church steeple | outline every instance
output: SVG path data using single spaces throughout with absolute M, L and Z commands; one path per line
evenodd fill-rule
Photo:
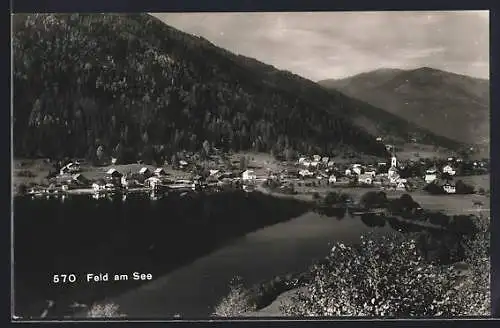
M 391 154 L 392 152 L 391 159 L 391 167 L 397 167 L 397 159 L 394 151 L 394 147 L 392 147 L 392 149 Z

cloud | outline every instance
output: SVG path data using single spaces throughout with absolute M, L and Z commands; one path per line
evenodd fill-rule
M 399 56 L 407 60 L 419 60 L 423 58 L 427 58 L 434 55 L 444 52 L 446 49 L 443 47 L 436 47 L 434 48 L 422 48 L 424 49 L 407 48 L 401 49 L 399 52 Z
M 240 54 L 254 58 L 282 69 L 288 70 L 312 80 L 343 77 L 383 67 L 410 68 L 429 66 L 468 75 L 487 78 L 489 74 L 489 11 L 437 12 L 387 12 L 380 12 L 248 13 L 168 13 L 152 14 L 168 24 L 185 32 L 202 36 L 219 46 Z

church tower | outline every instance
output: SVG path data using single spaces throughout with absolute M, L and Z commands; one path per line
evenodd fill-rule
M 391 167 L 397 167 L 397 159 L 393 151 L 391 159 Z

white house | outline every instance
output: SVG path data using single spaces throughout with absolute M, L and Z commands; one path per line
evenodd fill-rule
M 319 161 L 313 161 L 310 163 L 310 167 L 317 168 L 319 164 Z
M 126 188 L 128 188 L 128 183 L 129 185 L 128 179 L 124 176 L 122 176 L 121 179 L 121 185 Z
M 116 188 L 115 184 L 111 183 L 112 182 L 107 182 L 105 185 L 105 189 L 110 190 L 114 190 Z
M 449 194 L 453 194 L 456 193 L 456 187 L 452 185 L 448 184 L 444 184 L 443 186 L 443 190 L 447 193 Z
M 437 173 L 437 169 L 434 167 L 427 169 L 426 172 L 428 174 L 435 174 Z
M 371 175 L 363 174 L 361 174 L 358 178 L 358 182 L 362 184 L 371 185 L 373 183 L 373 179 Z
M 450 175 L 455 175 L 456 173 L 456 172 L 451 165 L 445 165 L 442 170 L 444 174 L 445 173 L 446 173 Z
M 337 180 L 336 176 L 334 175 L 330 175 L 329 179 L 328 177 L 328 182 L 331 183 L 335 183 Z
M 382 137 L 378 137 L 377 136 L 376 141 L 381 142 L 382 142 L 383 138 L 382 140 Z
M 314 175 L 315 174 L 306 169 L 299 171 L 299 175 L 302 177 L 310 177 Z
M 302 162 L 302 165 L 307 168 L 311 166 L 311 162 L 307 160 L 306 160 Z
M 106 186 L 104 183 L 98 182 L 94 182 L 92 185 L 92 187 L 95 192 L 99 192 L 100 191 L 105 190 Z
M 156 189 L 161 183 L 161 180 L 157 177 L 151 177 L 147 179 L 146 178 L 145 183 L 146 187 L 148 187 L 152 189 Z
M 324 157 L 320 160 L 325 164 L 328 164 L 329 160 L 329 157 Z
M 401 191 L 405 191 L 406 189 L 406 183 L 402 181 L 399 181 L 396 186 L 396 190 Z
M 242 173 L 242 180 L 247 181 L 252 181 L 256 179 L 256 175 L 254 171 L 252 170 L 247 170 Z
M 370 175 L 373 179 L 376 175 L 376 174 L 375 170 L 368 170 L 364 172 L 365 174 Z
M 60 169 L 60 175 L 62 175 L 72 173 L 76 173 L 80 171 L 80 166 L 77 164 L 73 163 L 69 163 Z
M 436 173 L 429 173 L 427 172 L 424 178 L 426 183 L 431 183 L 437 179 L 437 177 Z
M 333 167 L 335 165 L 334 161 L 329 161 L 327 164 L 328 167 Z
M 219 175 L 219 172 L 221 171 L 212 169 L 210 170 L 209 171 L 210 176 L 216 176 L 218 173 Z
M 345 171 L 345 175 L 348 176 L 350 176 L 352 173 L 350 169 L 346 169 Z
M 399 177 L 398 171 L 396 167 L 395 166 L 391 166 L 388 171 L 388 177 L 391 182 L 394 181 L 396 181 Z
M 111 164 L 115 165 L 117 162 L 117 158 L 113 157 L 111 157 Z
M 150 173 L 150 172 L 149 168 L 145 167 L 142 167 L 139 171 L 140 174 L 142 175 L 146 175 Z
M 183 167 L 187 166 L 188 165 L 187 161 L 183 160 L 180 160 L 179 163 L 180 166 Z
M 362 166 L 353 166 L 352 171 L 353 172 L 358 175 L 360 175 L 362 170 L 361 167 Z
M 305 157 L 301 157 L 298 159 L 298 163 L 299 165 L 304 163 L 307 159 Z
M 321 161 L 321 156 L 319 155 L 313 155 L 313 159 L 316 163 L 317 162 Z

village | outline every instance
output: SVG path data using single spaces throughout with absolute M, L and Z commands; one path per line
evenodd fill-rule
M 113 195 L 137 192 L 149 192 L 152 198 L 157 198 L 159 194 L 174 192 L 182 194 L 201 191 L 216 192 L 227 190 L 243 190 L 247 192 L 259 191 L 268 192 L 272 185 L 272 192 L 292 195 L 301 194 L 311 194 L 335 188 L 373 188 L 384 190 L 407 192 L 423 190 L 431 194 L 460 194 L 485 193 L 487 190 L 475 190 L 474 186 L 467 185 L 459 178 L 465 176 L 487 174 L 489 170 L 489 160 L 466 160 L 456 157 L 439 159 L 399 160 L 396 153 L 392 151 L 392 156 L 386 161 L 336 163 L 331 157 L 318 155 L 300 156 L 294 161 L 251 161 L 250 156 L 236 158 L 231 161 L 224 160 L 218 155 L 212 155 L 210 162 L 201 162 L 194 156 L 187 156 L 180 160 L 158 167 L 141 163 L 125 165 L 120 165 L 115 158 L 110 158 L 110 165 L 96 168 L 82 160 L 68 161 L 54 174 L 48 178 L 48 186 L 32 184 L 23 193 L 30 195 L 34 198 L 47 197 L 63 197 L 73 194 L 89 194 L 97 198 Z

